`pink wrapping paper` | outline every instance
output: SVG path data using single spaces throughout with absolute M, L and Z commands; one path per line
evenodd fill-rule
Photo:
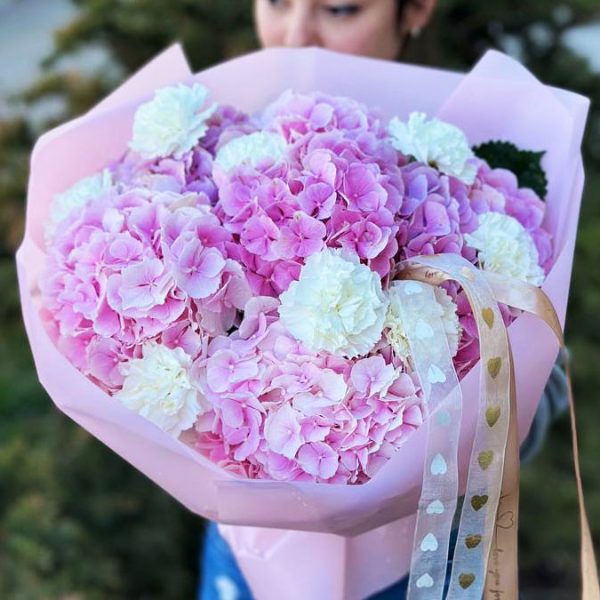
M 472 144 L 493 139 L 507 139 L 523 147 L 547 151 L 543 163 L 549 177 L 548 224 L 556 239 L 556 262 L 543 287 L 564 322 L 583 179 L 580 146 L 589 102 L 579 95 L 544 86 L 516 62 L 499 53 L 489 51 L 468 75 L 341 55 L 318 49 L 272 50 L 258 52 L 192 75 L 178 45 L 159 56 L 89 113 L 42 136 L 33 151 L 28 195 L 26 233 L 17 255 L 23 314 L 40 380 L 59 408 L 196 514 L 229 525 L 221 528 L 232 546 L 257 599 L 358 599 L 385 587 L 407 573 L 412 542 L 413 515 L 418 500 L 426 440 L 425 426 L 417 431 L 373 479 L 364 485 L 352 486 L 237 479 L 114 400 L 81 375 L 55 348 L 40 322 L 36 282 L 45 261 L 42 228 L 51 198 L 84 176 L 90 175 L 126 150 L 136 107 L 158 87 L 179 81 L 199 81 L 208 87 L 214 99 L 252 113 L 290 87 L 299 92 L 316 91 L 350 96 L 381 109 L 386 117 L 405 117 L 414 109 L 434 114 L 463 128 Z M 519 435 L 524 440 L 558 349 L 552 333 L 534 318 L 523 314 L 509 328 L 516 366 Z M 466 480 L 466 469 L 477 416 L 479 372 L 475 367 L 462 382 L 464 404 L 459 459 L 462 487 Z M 531 340 L 536 340 L 535 352 L 531 352 Z

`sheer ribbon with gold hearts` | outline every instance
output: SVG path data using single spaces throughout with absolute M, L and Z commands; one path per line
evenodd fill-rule
M 562 331 L 552 304 L 542 290 L 524 282 L 481 271 L 460 256 L 445 254 L 415 257 L 402 263 L 399 279 L 420 282 L 424 293 L 432 294 L 432 287 L 453 279 L 460 284 L 467 296 L 476 320 L 480 340 L 481 382 L 481 398 L 466 487 L 447 598 L 480 600 L 516 599 L 518 595 L 518 551 L 519 451 L 513 362 L 508 335 L 498 307 L 500 303 L 534 314 L 546 322 L 564 346 Z M 450 531 L 456 499 L 458 477 L 457 443 L 460 426 L 460 389 L 446 343 L 444 356 L 433 354 L 414 329 L 406 331 L 411 351 L 411 358 L 421 380 L 429 419 L 428 444 L 421 497 L 418 508 L 408 593 L 408 599 L 442 599 Z M 578 457 L 576 426 L 573 399 L 569 388 L 569 400 L 574 458 L 581 526 L 582 600 L 600 600 L 600 589 L 589 525 L 586 515 Z M 416 310 L 416 294 L 405 294 L 407 312 Z M 429 323 L 433 331 L 440 335 L 441 323 Z

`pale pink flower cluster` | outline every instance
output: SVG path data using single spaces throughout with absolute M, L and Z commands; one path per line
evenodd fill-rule
M 229 336 L 219 336 L 209 343 L 207 356 L 195 363 L 195 376 L 202 393 L 214 408 L 214 412 L 203 415 L 197 423 L 198 438 L 197 447 L 222 467 L 249 477 L 341 483 L 360 483 L 370 478 L 405 440 L 407 435 L 423 422 L 417 378 L 406 373 L 399 362 L 394 360 L 389 352 L 352 361 L 324 353 L 316 355 L 308 351 L 288 333 L 277 316 L 278 300 L 267 297 L 255 297 L 247 304 L 244 319 L 236 332 Z
M 261 116 L 266 129 L 282 134 L 288 143 L 286 159 L 252 168 L 244 164 L 219 177 L 219 200 L 215 208 L 227 229 L 237 235 L 243 249 L 242 260 L 248 271 L 254 294 L 278 296 L 298 274 L 300 266 L 307 257 L 327 247 L 348 249 L 383 277 L 389 273 L 398 250 L 397 234 L 399 227 L 396 217 L 402 202 L 404 187 L 399 164 L 404 160 L 388 143 L 382 122 L 362 106 L 351 100 L 318 95 L 309 96 L 286 94 Z
M 157 340 L 170 347 L 181 347 L 193 357 L 200 353 L 203 336 L 222 334 L 235 324 L 238 313 L 250 297 L 250 290 L 240 264 L 236 259 L 237 249 L 230 235 L 211 211 L 206 194 L 161 192 L 140 188 L 121 190 L 115 188 L 101 198 L 72 213 L 58 226 L 53 243 L 48 250 L 48 274 L 41 282 L 45 311 L 54 320 L 57 343 L 73 363 L 107 390 L 114 391 L 122 385 L 123 379 L 118 364 L 139 355 L 142 344 L 150 340 Z
M 132 151 L 109 167 L 111 185 L 86 202 L 73 203 L 74 209 L 55 227 L 49 244 L 47 272 L 41 284 L 44 316 L 56 345 L 78 369 L 108 392 L 120 398 L 134 386 L 135 403 L 177 433 L 189 426 L 190 410 L 198 410 L 193 429 L 196 449 L 219 465 L 244 477 L 359 484 L 371 478 L 424 419 L 419 381 L 405 357 L 396 356 L 385 335 L 372 349 L 353 359 L 323 351 L 311 351 L 292 335 L 279 317 L 280 297 L 298 279 L 308 258 L 329 248 L 372 269 L 380 293 L 385 294 L 397 263 L 418 254 L 455 253 L 478 265 L 477 251 L 464 240 L 479 227 L 479 215 L 491 211 L 513 216 L 533 238 L 542 268 L 548 271 L 552 257 L 551 238 L 542 227 L 545 206 L 531 190 L 520 189 L 513 174 L 476 159 L 477 173 L 472 185 L 400 154 L 390 142 L 387 124 L 374 112 L 352 100 L 317 93 L 305 95 L 288 92 L 258 115 L 250 116 L 220 105 L 206 121 L 205 133 L 195 146 L 181 154 L 148 159 Z M 255 132 L 266 132 L 285 141 L 283 154 L 249 163 L 240 152 L 240 162 L 225 172 L 214 157 L 230 140 Z M 461 337 L 454 365 L 462 378 L 479 358 L 477 330 L 463 291 L 448 283 L 447 291 L 457 306 Z M 163 371 L 174 377 L 163 386 L 185 400 L 175 406 L 171 397 L 144 407 L 142 391 L 156 387 L 156 376 L 144 366 L 163 347 L 179 351 L 164 354 Z M 124 387 L 128 367 L 135 361 L 136 380 Z M 178 413 L 185 414 L 186 425 L 176 423 Z M 503 308 L 506 323 L 515 316 Z

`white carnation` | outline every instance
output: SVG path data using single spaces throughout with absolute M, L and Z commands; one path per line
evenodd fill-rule
M 85 205 L 88 201 L 96 199 L 100 197 L 109 190 L 113 185 L 111 172 L 106 168 L 103 171 L 95 175 L 81 179 L 72 186 L 67 191 L 55 195 L 50 206 L 50 212 L 45 228 L 45 236 L 47 243 L 50 243 L 54 236 L 57 228 L 60 223 L 67 218 L 72 211 Z
M 279 312 L 282 322 L 293 335 L 313 351 L 326 351 L 351 358 L 368 353 L 380 339 L 388 303 L 382 290 L 379 276 L 368 267 L 361 264 L 355 255 L 343 255 L 341 251 L 327 249 L 309 257 L 301 271 L 299 281 L 292 282 L 287 291 L 281 295 Z
M 478 256 L 482 269 L 490 271 L 514 278 L 539 286 L 543 283 L 545 277 L 543 269 L 539 266 L 539 255 L 533 239 L 526 229 L 513 217 L 499 213 L 490 212 L 480 215 L 478 230 L 464 236 L 467 244 L 478 251 Z
M 214 104 L 202 111 L 207 99 L 208 91 L 202 84 L 195 84 L 191 86 L 180 85 L 159 89 L 152 100 L 140 106 L 136 112 L 133 127 L 133 138 L 129 145 L 131 149 L 137 152 L 143 157 L 149 159 L 172 156 L 179 158 L 186 152 L 192 149 L 208 130 L 207 122 L 218 106 Z
M 193 360 L 180 348 L 171 349 L 165 346 L 152 342 L 143 345 L 143 358 L 130 360 L 119 367 L 125 378 L 122 389 L 114 395 L 128 408 L 136 412 L 167 432 L 176 437 L 186 430 L 193 426 L 198 416 L 209 410 L 210 406 L 190 380 L 189 373 Z
M 457 354 L 462 333 L 462 328 L 460 324 L 458 313 L 458 307 L 446 290 L 440 287 L 436 287 L 434 292 L 438 305 L 442 308 L 442 313 L 441 317 L 443 326 L 447 337 L 447 341 L 451 356 L 453 357 Z
M 468 184 L 473 184 L 476 175 L 477 169 L 473 161 L 474 155 L 464 133 L 457 127 L 436 118 L 428 120 L 424 113 L 412 112 L 406 124 L 396 117 L 390 121 L 388 129 L 393 147 L 405 155 L 414 157 L 417 161 L 432 165 L 443 173 L 457 178 Z
M 435 319 L 441 319 L 451 356 L 454 357 L 458 351 L 459 343 L 462 331 L 458 316 L 456 304 L 443 288 L 436 286 L 434 290 L 435 301 L 429 294 L 418 294 L 421 301 L 417 306 L 417 310 L 401 310 L 400 304 L 406 296 L 404 290 L 408 286 L 422 286 L 411 281 L 393 281 L 388 290 L 389 306 L 384 325 L 386 338 L 392 347 L 396 355 L 406 361 L 411 354 L 406 331 L 415 331 L 418 320 L 429 324 Z M 443 348 L 439 340 L 432 339 L 428 347 L 433 361 L 438 359 Z M 411 322 L 406 322 L 407 318 Z
M 255 167 L 264 160 L 270 159 L 275 163 L 284 156 L 286 147 L 285 139 L 279 134 L 268 132 L 255 132 L 250 134 L 237 137 L 232 140 L 219 149 L 215 158 L 215 162 L 223 171 L 227 172 L 236 167 L 244 163 Z

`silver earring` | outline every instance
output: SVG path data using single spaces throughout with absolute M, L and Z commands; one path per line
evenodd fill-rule
M 422 30 L 421 27 L 417 26 L 415 26 L 410 29 L 410 36 L 413 38 L 418 38 L 420 35 Z

